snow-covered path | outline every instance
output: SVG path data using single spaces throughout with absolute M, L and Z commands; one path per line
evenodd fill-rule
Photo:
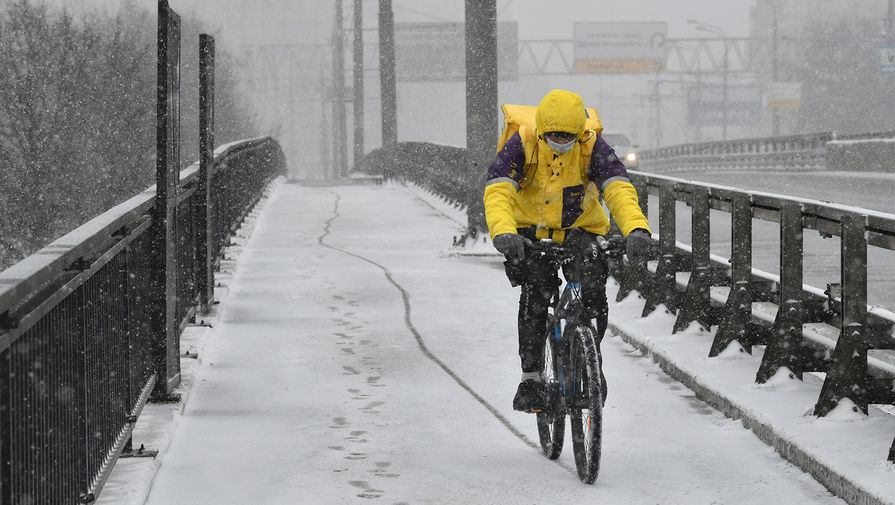
M 519 373 L 515 337 L 517 290 L 509 287 L 497 257 L 460 257 L 447 254 L 452 237 L 459 233 L 459 216 L 439 209 L 400 185 L 313 188 L 283 183 L 274 193 L 241 257 L 222 320 L 205 345 L 192 390 L 149 496 L 148 504 L 327 504 L 334 503 L 445 504 L 559 503 L 572 500 L 619 504 L 689 504 L 842 503 L 809 477 L 780 458 L 739 423 L 718 414 L 616 336 L 602 343 L 610 391 L 605 411 L 603 466 L 598 482 L 591 487 L 577 481 L 569 445 L 557 464 L 539 455 L 534 417 L 510 409 Z

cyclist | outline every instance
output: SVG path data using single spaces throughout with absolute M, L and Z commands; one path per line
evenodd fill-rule
M 540 373 L 543 358 L 547 312 L 551 297 L 560 281 L 554 268 L 542 260 L 525 255 L 525 247 L 535 240 L 550 239 L 574 249 L 582 268 L 581 290 L 584 304 L 595 324 L 598 349 L 607 326 L 608 308 L 605 291 L 608 265 L 596 238 L 610 230 L 610 222 L 600 203 L 601 196 L 627 240 L 626 249 L 629 259 L 646 257 L 651 239 L 648 223 L 639 206 L 637 194 L 622 163 L 608 144 L 592 130 L 585 130 L 586 112 L 580 95 L 564 90 L 551 90 L 537 106 L 536 129 L 524 126 L 508 140 L 488 169 L 484 197 L 486 219 L 494 247 L 507 257 L 508 273 L 515 270 L 519 276 L 512 284 L 521 284 L 518 320 L 519 353 L 522 367 L 522 377 L 513 401 L 513 409 L 528 412 L 542 408 L 547 397 Z

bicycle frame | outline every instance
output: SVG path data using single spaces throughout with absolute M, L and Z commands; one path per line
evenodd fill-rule
M 557 376 L 555 378 L 559 384 L 558 405 L 549 405 L 548 410 L 563 411 L 573 406 L 568 400 L 573 397 L 575 390 L 576 378 L 571 359 L 572 354 L 571 343 L 562 337 L 567 328 L 576 325 L 584 325 L 592 328 L 582 301 L 581 292 L 580 274 L 574 254 L 569 250 L 557 244 L 551 243 L 547 244 L 543 243 L 535 247 L 535 252 L 546 255 L 548 260 L 558 269 L 566 273 L 561 267 L 571 265 L 567 270 L 569 275 L 561 289 L 558 289 L 552 298 L 552 313 L 548 308 L 548 324 L 553 327 L 554 344 L 558 346 L 556 355 L 560 357 Z
M 573 252 L 559 245 L 538 243 L 532 247 L 532 253 L 540 255 L 557 269 L 562 268 L 566 281 L 562 289 L 557 289 L 551 299 L 552 311 L 548 309 L 548 322 L 544 336 L 545 344 L 542 372 L 547 382 L 548 403 L 538 415 L 537 421 L 542 453 L 550 459 L 556 459 L 562 451 L 566 415 L 570 418 L 573 446 L 579 479 L 586 483 L 593 483 L 598 475 L 602 435 L 602 393 L 600 353 L 594 339 L 596 333 L 582 299 L 580 267 Z M 604 252 L 608 252 L 605 241 L 600 244 Z

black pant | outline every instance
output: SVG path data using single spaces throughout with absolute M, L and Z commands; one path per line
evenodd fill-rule
M 527 256 L 522 265 L 526 272 L 522 283 L 518 319 L 519 341 L 519 353 L 523 372 L 535 372 L 541 370 L 546 335 L 547 311 L 551 299 L 560 283 L 557 273 L 553 266 L 539 258 Z M 583 303 L 591 318 L 596 319 L 596 341 L 598 348 L 606 330 L 608 319 L 608 305 L 606 297 L 606 285 L 608 270 L 606 258 L 597 241 L 597 235 L 578 229 L 567 230 L 564 245 L 575 250 L 578 258 Z M 535 241 L 535 236 L 533 228 L 518 229 L 519 234 Z M 571 273 L 564 266 L 564 274 L 568 280 Z

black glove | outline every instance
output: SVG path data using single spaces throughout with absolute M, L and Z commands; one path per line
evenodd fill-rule
M 532 242 L 528 239 L 516 233 L 503 233 L 494 237 L 493 242 L 494 247 L 500 252 L 504 254 L 509 259 L 523 260 L 525 256 L 525 246 L 531 246 Z
M 651 241 L 651 236 L 645 229 L 637 228 L 628 234 L 626 242 L 626 252 L 629 260 L 640 259 L 646 259 L 650 248 Z

